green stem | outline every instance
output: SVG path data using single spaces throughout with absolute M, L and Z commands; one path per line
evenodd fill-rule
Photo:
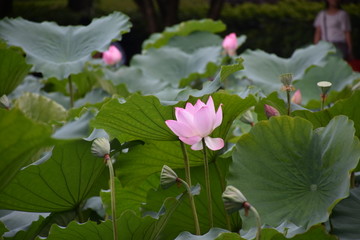
M 74 97 L 73 86 L 71 76 L 71 74 L 68 78 L 69 87 L 70 101 L 70 106 L 71 108 L 74 107 Z
M 216 172 L 219 178 L 221 187 L 221 192 L 224 192 L 225 190 L 225 183 L 224 176 L 222 174 L 218 164 L 217 165 L 217 161 L 214 161 Z M 226 226 L 229 231 L 231 231 L 231 223 L 229 214 L 227 214 L 225 209 L 225 205 L 223 205 L 225 213 L 225 216 Z
M 257 227 L 256 240 L 260 240 L 261 228 L 261 221 L 260 216 L 256 209 L 252 206 L 251 205 L 250 209 L 254 214 L 256 219 Z
M 321 97 L 321 111 L 324 110 L 325 104 L 326 95 L 324 94 L 322 94 Z
M 181 141 L 180 142 L 180 143 L 182 151 L 184 158 L 185 173 L 186 181 L 189 186 L 192 186 L 191 180 L 190 167 L 189 160 L 185 144 Z
M 211 229 L 213 226 L 213 218 L 212 203 L 212 199 L 210 185 L 209 166 L 207 155 L 206 147 L 204 137 L 202 140 L 203 149 L 204 161 L 204 162 L 205 184 L 208 201 L 208 205 L 209 223 Z
M 198 218 L 196 207 L 194 200 L 194 198 L 191 192 L 191 190 L 189 186 L 186 181 L 185 181 L 180 178 L 178 178 L 178 182 L 179 180 L 185 187 L 187 191 L 189 198 L 192 211 L 193 215 L 195 229 L 196 235 L 200 235 L 201 232 L 200 229 Z
M 291 106 L 290 91 L 289 90 L 285 91 L 287 92 L 287 97 L 288 107 L 288 111 L 287 112 L 288 116 L 290 116 L 291 108 L 290 110 Z
M 106 160 L 107 165 L 109 168 L 110 178 L 110 182 L 111 200 L 111 206 L 112 216 L 113 232 L 113 236 L 114 240 L 118 240 L 117 226 L 116 221 L 116 207 L 115 188 L 115 179 L 113 167 L 110 157 L 109 156 Z

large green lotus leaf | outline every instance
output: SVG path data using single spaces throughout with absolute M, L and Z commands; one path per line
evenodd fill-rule
M 302 104 L 307 104 L 311 99 L 319 100 L 321 91 L 317 85 L 317 82 L 322 81 L 327 81 L 332 83 L 331 90 L 340 91 L 347 85 L 352 84 L 354 80 L 360 78 L 360 74 L 352 71 L 352 69 L 347 62 L 340 58 L 333 56 L 328 61 L 324 67 L 317 66 L 310 69 L 304 74 L 303 78 L 295 82 L 294 84 L 296 88 L 301 90 L 302 98 Z
M 350 196 L 342 201 L 334 207 L 331 217 L 332 233 L 338 236 L 342 240 L 355 240 L 359 239 L 360 233 L 360 221 L 359 217 L 360 211 L 360 189 L 358 187 L 350 190 Z
M 152 240 L 160 239 L 160 235 L 162 234 L 162 230 L 179 204 L 182 200 L 182 196 L 179 200 L 172 198 L 168 198 L 164 203 L 163 207 L 159 212 L 156 219 L 150 216 L 139 217 L 132 211 L 125 211 L 117 220 L 117 224 L 119 237 L 118 240 L 126 240 L 130 239 L 137 240 L 141 240 L 145 239 Z M 49 237 L 46 239 L 53 240 L 69 239 L 90 240 L 104 240 L 113 239 L 112 224 L 110 220 L 108 220 L 99 224 L 89 221 L 84 224 L 80 224 L 76 222 L 71 222 L 66 229 L 55 225 L 51 229 Z
M 296 111 L 292 113 L 294 116 L 298 116 L 304 118 L 308 120 L 313 124 L 315 128 L 326 126 L 331 119 L 335 116 L 340 115 L 345 115 L 350 119 L 354 121 L 354 126 L 356 130 L 356 136 L 360 139 L 360 108 L 355 103 L 360 103 L 360 91 L 355 91 L 352 96 L 346 99 L 337 102 L 330 108 L 317 112 L 311 112 L 306 110 Z
M 19 18 L 13 19 L 6 18 L 0 21 L 0 37 L 6 40 L 9 45 L 13 45 L 21 47 L 26 53 L 28 63 L 33 64 L 36 71 L 43 73 L 45 77 L 55 77 L 59 79 L 67 78 L 71 73 L 78 73 L 82 71 L 84 63 L 91 59 L 91 53 L 94 51 L 104 51 L 112 40 L 121 38 L 121 34 L 129 31 L 131 25 L 127 16 L 119 12 L 115 12 L 107 16 L 98 19 L 94 19 L 88 26 L 60 26 L 55 23 L 49 22 L 36 23 Z
M 100 111 L 96 119 L 96 128 L 104 128 L 108 133 L 117 137 L 122 141 L 137 140 L 146 140 L 145 145 L 139 145 L 133 148 L 128 153 L 119 155 L 120 172 L 119 172 L 121 181 L 126 184 L 142 181 L 152 174 L 160 171 L 164 163 L 175 169 L 183 167 L 183 156 L 179 141 L 157 141 L 160 140 L 179 140 L 168 128 L 165 123 L 165 119 L 174 119 L 172 115 L 174 111 L 172 107 L 164 107 L 158 104 L 158 108 L 154 110 L 150 113 L 151 108 L 157 105 L 150 104 L 148 107 L 146 102 L 140 102 L 133 106 L 129 105 L 129 107 L 120 110 L 129 115 L 120 116 L 115 114 L 119 112 L 119 108 L 111 107 L 103 116 Z M 223 120 L 221 125 L 215 129 L 212 135 L 214 137 L 221 137 L 225 139 L 234 119 L 241 113 L 245 111 L 256 102 L 253 96 L 243 99 L 235 95 L 231 95 L 224 92 L 219 92 L 212 96 L 216 106 L 222 103 L 223 115 Z M 203 161 L 201 151 L 192 151 L 188 147 L 190 162 L 193 166 L 201 165 Z M 136 96 L 136 98 L 143 100 L 156 98 Z M 158 109 L 165 109 L 169 117 L 165 118 L 163 112 Z M 217 154 L 213 152 L 209 152 L 210 160 Z M 141 106 L 141 109 L 135 112 L 133 108 Z M 195 103 L 198 98 L 192 98 L 190 102 Z M 207 97 L 203 97 L 201 101 L 206 102 Z M 125 139 L 123 133 L 129 134 Z M 152 121 L 156 120 L 157 125 Z M 181 102 L 181 106 L 186 105 Z M 153 135 L 148 132 L 153 131 Z M 141 119 L 146 119 L 142 122 L 141 123 Z M 123 130 L 124 126 L 128 128 Z M 146 117 L 141 116 L 147 114 Z M 136 122 L 132 119 L 136 119 Z
M 197 49 L 197 50 L 190 54 L 183 51 L 177 48 L 171 47 L 165 47 L 158 49 L 150 49 L 144 54 L 134 56 L 131 61 L 131 66 L 136 66 L 143 70 L 145 75 L 151 79 L 158 79 L 167 82 L 171 86 L 177 87 L 181 83 L 187 83 L 195 79 L 213 76 L 217 70 L 216 63 L 220 55 L 221 50 L 221 46 L 211 46 Z
M 223 202 L 221 196 L 224 190 L 226 184 L 225 177 L 228 171 L 229 159 L 222 159 L 218 158 L 216 163 L 211 163 L 209 167 L 213 211 L 214 227 L 227 228 L 226 215 Z M 188 231 L 195 234 L 194 222 L 192 213 L 188 198 L 186 198 L 173 214 L 165 228 L 164 233 L 169 239 L 173 239 L 183 231 Z M 192 167 L 191 169 L 192 185 L 200 184 L 201 188 L 200 194 L 194 194 L 195 203 L 199 220 L 200 229 L 203 234 L 210 231 L 207 204 L 207 197 L 205 187 L 204 166 L 200 166 L 198 167 Z M 146 203 L 143 207 L 144 211 L 157 211 L 166 197 L 176 196 L 185 191 L 185 187 L 179 187 L 173 186 L 165 190 L 161 189 L 149 191 Z M 229 218 L 231 229 L 235 230 L 240 228 L 239 216 L 235 214 Z M 182 168 L 176 171 L 180 178 L 184 179 L 184 172 Z
M 233 155 L 233 161 L 228 179 L 228 184 L 237 187 L 258 210 L 262 218 L 263 223 L 273 226 L 277 226 L 285 220 L 307 229 L 313 225 L 326 221 L 331 210 L 337 202 L 349 194 L 350 171 L 356 167 L 360 156 L 360 142 L 355 136 L 355 130 L 352 122 L 345 116 L 335 116 L 326 127 L 313 130 L 312 124 L 306 119 L 282 116 L 269 118 L 270 120 L 257 123 L 248 134 L 243 135 L 239 140 Z
M 56 145 L 53 150 L 51 158 L 39 165 L 32 165 L 20 171 L 10 184 L 4 189 L 0 196 L 0 208 L 17 210 L 21 211 L 44 212 L 57 212 L 75 209 L 84 201 L 89 197 L 99 194 L 101 188 L 107 185 L 106 174 L 104 174 L 105 166 L 102 160 L 93 156 L 90 150 L 91 146 L 91 142 L 79 141 L 74 141 Z
M 146 198 L 147 194 L 150 189 L 157 188 L 159 184 L 159 176 L 160 175 L 156 174 L 151 176 L 144 181 L 136 187 L 129 186 L 131 187 L 122 187 L 118 179 L 116 179 L 116 211 L 117 215 L 119 216 L 127 210 L 131 210 L 135 212 L 140 217 L 140 209 L 144 202 L 146 202 Z M 108 191 L 102 191 L 100 194 L 104 205 L 107 210 L 108 214 L 112 215 L 111 214 L 111 193 Z
M 159 48 L 167 44 L 170 39 L 177 36 L 186 36 L 194 32 L 199 31 L 203 31 L 213 33 L 224 31 L 226 28 L 225 24 L 220 21 L 214 21 L 210 19 L 203 19 L 201 20 L 191 20 L 183 22 L 177 25 L 171 27 L 167 27 L 162 33 L 156 33 L 151 35 L 150 38 L 143 42 L 143 48 L 145 50 L 151 48 Z
M 229 233 L 229 235 L 227 235 L 227 238 L 217 237 L 222 235 L 222 233 L 228 233 L 228 230 L 223 229 L 219 228 L 211 228 L 210 231 L 205 234 L 200 236 L 191 234 L 192 233 L 187 232 L 183 232 L 176 237 L 175 240 L 210 240 L 219 239 L 238 240 L 242 240 L 242 238 L 238 235 L 235 233 Z
M 211 46 L 221 46 L 222 42 L 222 38 L 218 35 L 208 32 L 197 31 L 197 32 L 190 33 L 189 35 L 185 36 L 176 36 L 171 39 L 170 40 L 167 45 L 167 46 L 174 47 L 178 48 L 185 52 L 190 53 L 191 53 L 195 51 L 200 48 Z
M 29 71 L 31 67 L 31 65 L 26 64 L 24 57 L 14 51 L 10 49 L 0 49 L 0 73 L 1 71 L 0 78 L 0 96 L 5 94 L 7 95 L 13 91 L 23 80 Z
M 52 131 L 50 127 L 43 124 L 37 123 L 25 117 L 20 111 L 15 109 L 10 111 L 4 109 L 0 109 L 0 131 L 1 135 L 0 140 L 0 193 L 6 185 L 10 182 L 19 170 L 22 167 L 26 166 L 30 161 L 33 155 L 43 147 L 46 147 L 52 144 L 50 139 L 51 131 Z
M 122 142 L 141 139 L 164 140 L 175 140 L 177 139 L 166 125 L 165 120 L 173 118 L 173 107 L 166 107 L 162 106 L 157 98 L 152 96 L 142 96 L 138 94 L 134 94 L 124 103 L 120 103 L 118 99 L 114 99 L 104 105 L 101 109 L 92 123 L 93 126 L 97 128 L 106 130 L 109 134 L 118 138 Z
M 52 100 L 46 97 L 37 94 L 31 93 L 25 93 L 24 95 L 17 99 L 15 103 L 15 107 L 19 109 L 27 116 L 37 122 L 50 123 L 53 121 L 65 121 L 67 116 L 67 112 L 65 108 L 59 104 Z
M 260 50 L 254 50 L 256 51 L 248 50 L 240 55 L 244 60 L 244 68 L 243 75 L 252 81 L 254 85 L 258 86 L 263 89 L 264 92 L 268 93 L 279 90 L 282 85 L 279 76 L 285 73 L 293 73 L 294 80 L 301 79 L 309 68 L 314 65 L 324 65 L 326 55 L 331 51 L 335 51 L 331 44 L 325 42 L 321 42 L 316 45 L 311 45 L 305 48 L 298 49 L 293 53 L 291 57 L 287 59 L 279 57 L 273 54 L 269 54 Z

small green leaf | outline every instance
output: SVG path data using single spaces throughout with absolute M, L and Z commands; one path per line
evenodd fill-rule
M 19 108 L 24 114 L 35 121 L 40 122 L 47 123 L 65 121 L 67 116 L 67 111 L 63 106 L 48 98 L 37 94 L 31 93 L 26 93 L 17 99 L 15 103 L 15 107 Z
M 236 63 L 234 64 L 229 65 L 225 65 L 221 66 L 220 78 L 223 82 L 227 77 L 235 72 L 236 72 L 240 70 L 244 69 L 243 63 L 243 59 L 242 58 L 239 58 L 235 59 Z
M 28 73 L 31 67 L 31 65 L 26 64 L 24 57 L 12 50 L 8 49 L 0 49 L 0 73 L 1 71 L 0 78 L 0 97 L 5 94 L 7 95 L 11 93 L 23 80 Z

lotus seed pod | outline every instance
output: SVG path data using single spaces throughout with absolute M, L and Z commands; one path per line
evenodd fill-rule
M 280 75 L 280 79 L 284 86 L 287 87 L 291 86 L 293 78 L 293 75 L 291 73 L 288 73 Z
M 92 144 L 91 149 L 92 154 L 98 157 L 103 158 L 107 155 L 111 154 L 110 153 L 110 144 L 108 139 L 103 137 L 102 137 L 94 140 Z
M 243 194 L 236 188 L 232 186 L 227 186 L 225 190 L 222 195 L 222 198 L 225 206 L 225 210 L 230 214 L 234 212 L 238 211 L 244 207 L 244 203 L 248 202 L 247 201 L 247 200 Z
M 321 90 L 323 95 L 326 95 L 330 88 L 331 88 L 332 84 L 331 82 L 325 81 L 321 81 L 317 83 L 317 85 Z
M 169 167 L 166 165 L 164 165 L 161 172 L 160 180 L 160 184 L 163 189 L 166 189 L 170 187 L 176 183 L 178 178 L 177 174 Z

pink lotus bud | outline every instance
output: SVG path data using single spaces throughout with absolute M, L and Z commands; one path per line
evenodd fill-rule
M 297 90 L 296 90 L 293 96 L 292 95 L 291 102 L 292 102 L 296 104 L 301 105 L 302 99 L 302 97 L 300 89 L 299 89 Z
M 236 55 L 236 50 L 238 47 L 238 43 L 237 38 L 235 33 L 231 33 L 225 37 L 222 43 L 222 45 L 226 52 L 229 56 L 233 56 Z
M 271 117 L 276 116 L 280 116 L 280 115 L 279 111 L 275 108 L 269 105 L 266 104 L 264 105 L 265 113 L 268 119 Z
M 109 65 L 113 65 L 117 63 L 122 59 L 122 55 L 118 48 L 115 46 L 110 46 L 108 50 L 104 52 L 103 53 L 102 58 L 105 63 Z
M 214 104 L 212 97 L 210 96 L 206 104 L 199 99 L 194 106 L 190 103 L 187 103 L 185 108 L 175 107 L 175 115 L 177 120 L 166 120 L 165 122 L 168 127 L 178 136 L 180 140 L 186 144 L 191 145 L 191 149 L 195 150 L 199 150 L 203 149 L 202 139 L 204 139 L 207 147 L 212 150 L 218 150 L 224 147 L 224 143 L 223 139 L 219 138 L 213 138 L 209 136 L 213 131 L 216 128 L 221 124 L 222 120 L 222 111 L 221 104 L 216 112 Z

